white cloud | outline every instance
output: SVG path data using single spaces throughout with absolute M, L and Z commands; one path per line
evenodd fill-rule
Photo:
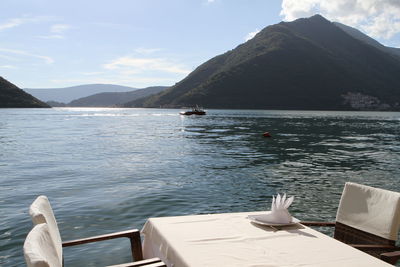
M 50 64 L 54 63 L 54 61 L 51 57 L 34 54 L 26 51 L 11 49 L 4 48 L 0 48 L 0 52 L 4 52 L 4 53 L 17 55 L 30 57 L 37 58 L 43 60 L 46 64 Z
M 305 17 L 318 13 L 332 21 L 337 21 L 360 29 L 373 37 L 389 39 L 400 32 L 400 1 L 396 0 L 321 0 L 282 0 L 282 6 L 281 15 L 284 16 L 284 20 L 290 21 L 298 18 Z
M 0 31 L 20 26 L 24 24 L 35 23 L 46 22 L 58 20 L 57 18 L 50 16 L 38 16 L 34 17 L 26 16 L 22 16 L 24 17 L 10 19 L 2 23 L 0 23 Z M 67 30 L 71 28 L 71 26 L 66 24 L 55 24 L 50 27 L 50 35 L 43 35 L 37 36 L 38 38 L 47 39 L 64 39 L 64 37 L 63 33 Z
M 163 58 L 138 58 L 126 56 L 127 57 L 121 57 L 114 60 L 107 64 L 102 65 L 104 68 L 110 70 L 120 70 L 125 71 L 126 74 L 131 73 L 131 74 L 136 73 L 148 72 L 157 71 L 180 74 L 187 74 L 191 71 L 180 65 Z
M 161 48 L 136 48 L 134 51 L 139 54 L 152 54 L 158 52 L 162 50 Z
M 45 39 L 64 39 L 65 37 L 63 34 L 65 31 L 71 28 L 71 26 L 66 24 L 55 24 L 50 27 L 50 35 L 43 35 L 37 36 L 38 38 Z
M 38 38 L 45 39 L 64 39 L 64 36 L 62 35 L 40 35 L 42 36 L 37 36 Z
M 381 16 L 383 17 L 378 17 L 374 19 L 372 23 L 365 25 L 362 26 L 363 30 L 367 32 L 373 36 L 381 37 L 385 39 L 389 39 L 400 31 L 400 19 L 394 20 L 396 19 L 393 19 L 389 16 Z
M 85 82 L 104 83 L 110 83 L 119 84 L 137 87 L 144 87 L 157 84 L 170 85 L 180 80 L 191 71 L 184 65 L 172 60 L 166 58 L 148 57 L 136 57 L 132 55 L 128 55 L 114 59 L 107 63 L 102 65 L 103 69 L 108 70 L 103 72 L 81 73 L 81 75 L 85 75 L 87 77 L 82 77 Z M 138 49 L 142 52 L 153 52 L 146 49 Z M 57 80 L 61 83 L 64 81 Z M 160 49 L 153 49 L 158 51 Z
M 36 16 L 38 17 L 22 16 L 24 17 L 16 18 L 12 18 L 2 23 L 0 23 L 0 31 L 20 26 L 21 25 L 29 23 L 35 23 L 39 22 L 44 21 L 54 20 L 56 18 L 49 16 Z
M 16 27 L 24 23 L 25 22 L 24 19 L 18 18 L 12 18 L 14 19 L 9 19 L 9 20 L 1 24 L 0 25 L 0 31 L 3 30 Z
M 0 65 L 0 68 L 5 69 L 17 69 L 17 67 L 16 66 L 8 65 Z
M 51 26 L 50 31 L 51 33 L 60 34 L 71 28 L 71 26 L 66 24 L 55 24 Z
M 204 4 L 209 5 L 213 4 L 217 1 L 215 0 L 206 0 L 204 3 Z
M 254 38 L 255 35 L 261 31 L 258 29 L 256 29 L 256 30 L 247 34 L 245 38 L 245 41 L 247 41 L 253 38 Z

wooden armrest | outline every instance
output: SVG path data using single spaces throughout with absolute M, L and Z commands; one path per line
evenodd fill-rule
M 394 265 L 399 259 L 400 261 L 400 251 L 396 251 L 392 252 L 383 253 L 380 255 L 380 259 L 384 261 Z
M 109 267 L 166 267 L 165 263 L 164 263 L 158 258 L 153 258 L 149 259 L 133 262 L 121 264 L 106 266 Z
M 118 238 L 125 237 L 129 238 L 134 237 L 135 233 L 140 235 L 139 230 L 135 229 L 134 229 L 132 230 L 131 230 L 119 232 L 107 234 L 95 236 L 86 238 L 73 240 L 69 241 L 62 242 L 62 246 L 65 247 L 83 244 L 112 239 Z
M 387 245 L 369 244 L 347 244 L 349 245 L 360 250 L 386 250 L 384 249 L 391 250 L 395 250 L 398 248 L 396 247 L 391 245 Z
M 131 229 L 133 230 L 130 230 L 119 232 L 102 235 L 75 240 L 63 242 L 61 246 L 66 247 L 78 245 L 95 242 L 125 237 L 130 239 L 131 247 L 131 251 L 134 262 L 135 261 L 143 260 L 142 248 L 141 244 L 140 231 L 136 229 Z
M 334 227 L 336 225 L 335 222 L 325 222 L 309 221 L 301 221 L 300 223 L 306 226 L 313 226 L 326 227 L 324 226 L 329 227 Z

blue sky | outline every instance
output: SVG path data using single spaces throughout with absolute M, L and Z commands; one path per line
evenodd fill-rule
M 338 21 L 362 30 L 386 45 L 400 47 L 400 1 L 386 0 L 200 0 L 79 0 L 58 1 L 50 0 L 0 0 L 0 75 L 22 88 L 52 88 L 94 83 L 107 83 L 125 85 L 140 88 L 156 85 L 172 85 L 182 79 L 199 65 L 212 57 L 234 48 L 268 25 L 320 13 L 331 20 Z

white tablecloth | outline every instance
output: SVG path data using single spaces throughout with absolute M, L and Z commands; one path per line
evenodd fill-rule
M 170 267 L 199 266 L 203 267 L 244 266 L 258 267 L 289 266 L 316 266 L 320 267 L 327 266 L 363 266 L 392 266 L 382 261 L 310 228 L 299 225 L 293 226 L 276 231 L 269 227 L 252 223 L 246 217 L 251 214 L 260 214 L 260 212 L 252 212 L 250 213 L 233 213 L 171 217 L 151 218 L 147 221 L 142 230 L 144 237 L 143 249 L 145 258 L 154 257 L 159 257 Z

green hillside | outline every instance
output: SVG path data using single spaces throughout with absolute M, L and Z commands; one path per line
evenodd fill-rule
M 47 104 L 37 99 L 3 78 L 0 76 L 0 108 L 50 108 Z
M 209 108 L 289 109 L 334 110 L 398 110 L 400 101 L 400 61 L 394 56 L 353 37 L 334 24 L 319 15 L 290 22 L 283 22 L 265 28 L 252 39 L 230 51 L 211 59 L 201 65 L 176 85 L 157 95 L 135 101 L 130 106 L 155 107 L 172 107 L 191 106 L 196 104 Z
M 100 93 L 85 97 L 74 100 L 67 104 L 68 106 L 75 107 L 103 107 L 122 106 L 126 103 L 144 97 L 158 93 L 168 88 L 164 86 L 155 86 L 153 87 L 149 87 L 128 92 L 108 92 Z

